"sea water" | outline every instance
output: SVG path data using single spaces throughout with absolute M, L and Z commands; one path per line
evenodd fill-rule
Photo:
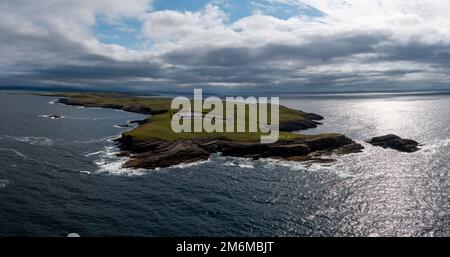
M 363 153 L 332 157 L 337 161 L 331 164 L 285 162 L 265 159 L 258 161 L 214 155 L 207 161 L 157 170 L 134 170 L 121 168 L 126 159 L 114 156 L 118 151 L 113 140 L 128 129 L 117 126 L 146 116 L 108 109 L 80 108 L 58 104 L 50 97 L 31 96 L 6 93 L 0 95 L 0 235 L 39 236 L 65 236 L 71 232 L 84 236 L 450 236 L 450 115 L 450 96 L 444 94 L 428 95 L 368 95 L 288 96 L 280 98 L 282 103 L 290 107 L 323 115 L 325 119 L 319 128 L 303 132 L 308 134 L 334 132 L 344 133 L 366 147 Z M 389 133 L 414 139 L 422 143 L 421 151 L 409 154 L 373 147 L 364 143 L 365 139 Z M 50 119 L 45 115 L 59 115 L 62 119 Z

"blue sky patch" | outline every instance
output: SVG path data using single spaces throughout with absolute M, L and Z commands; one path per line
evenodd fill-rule
M 309 6 L 298 4 L 294 4 L 265 0 L 155 0 L 153 4 L 153 11 L 171 10 L 175 11 L 184 12 L 188 11 L 193 12 L 197 12 L 203 10 L 207 4 L 211 4 L 219 6 L 228 16 L 226 23 L 230 24 L 244 17 L 257 13 L 268 15 L 282 19 L 288 19 L 292 17 L 299 16 L 319 17 L 324 15 L 322 12 Z M 113 22 L 109 21 L 103 17 L 97 16 L 97 24 L 94 28 L 94 32 L 97 38 L 104 44 L 115 44 L 134 49 L 139 48 L 143 43 L 139 35 L 141 24 L 138 19 L 128 19 L 117 22 Z
M 140 35 L 141 23 L 138 19 L 126 19 L 119 22 L 112 22 L 105 19 L 100 16 L 97 19 L 97 24 L 93 29 L 96 36 L 102 43 L 107 44 L 115 44 L 134 49 L 139 48 L 142 42 L 139 35 Z

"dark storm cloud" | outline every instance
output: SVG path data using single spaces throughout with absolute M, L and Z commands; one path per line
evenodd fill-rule
M 119 0 L 78 1 L 70 0 L 71 8 L 47 1 L 4 0 L 0 4 L 0 86 L 43 86 L 135 90 L 175 90 L 196 87 L 203 87 L 222 92 L 243 87 L 242 91 L 263 91 L 292 92 L 338 90 L 374 90 L 396 87 L 409 90 L 411 84 L 422 85 L 424 89 L 448 86 L 450 73 L 450 32 L 447 27 L 437 27 L 435 23 L 416 17 L 405 16 L 385 18 L 361 24 L 294 19 L 286 20 L 255 14 L 230 25 L 225 22 L 226 16 L 219 9 L 211 6 L 197 13 L 191 13 L 170 11 L 149 13 L 145 11 L 145 3 L 139 0 L 133 0 L 134 6 Z M 149 48 L 136 49 L 100 43 L 93 31 L 98 13 L 103 13 L 119 24 L 122 17 L 142 17 L 142 38 L 149 41 Z
M 200 48 L 196 49 L 187 49 L 179 50 L 166 54 L 165 60 L 170 63 L 175 64 L 213 66 L 238 66 L 275 61 L 298 61 L 310 64 L 330 61 L 336 58 L 343 58 L 362 53 L 372 53 L 378 43 L 382 42 L 384 38 L 376 35 L 357 35 L 344 38 L 325 38 L 327 37 L 314 38 L 311 42 L 295 45 L 271 44 L 260 47 L 250 47 L 207 49 Z
M 407 44 L 399 45 L 394 42 L 390 42 L 376 49 L 377 54 L 376 61 L 384 60 L 389 61 L 398 61 L 396 60 L 410 61 L 424 63 L 428 63 L 433 65 L 446 67 L 450 67 L 450 43 L 439 42 L 432 44 L 417 42 L 411 42 Z

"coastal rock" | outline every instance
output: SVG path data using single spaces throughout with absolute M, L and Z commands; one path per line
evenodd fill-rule
M 258 142 L 236 142 L 220 140 L 180 140 L 171 142 L 163 141 L 147 141 L 139 142 L 129 137 L 125 137 L 119 140 L 121 147 L 135 153 L 125 165 L 126 168 L 138 168 L 153 169 L 163 167 L 167 167 L 184 163 L 190 163 L 208 159 L 212 153 L 221 153 L 225 156 L 241 157 L 257 159 L 264 158 L 281 159 L 303 161 L 314 159 L 321 159 L 316 156 L 330 154 L 346 154 L 359 152 L 364 148 L 350 139 L 342 135 L 336 135 L 310 140 L 296 140 L 288 142 L 279 142 L 272 144 L 262 144 Z
M 126 152 L 121 152 L 114 155 L 117 157 L 130 157 L 130 154 Z
M 161 143 L 152 151 L 145 152 L 134 156 L 123 166 L 126 168 L 138 168 L 151 169 L 168 167 L 179 164 L 184 163 L 190 163 L 209 159 L 210 153 L 199 147 L 191 141 L 176 141 L 174 142 L 167 142 Z
M 419 144 L 419 143 L 413 140 L 409 139 L 403 139 L 396 135 L 391 134 L 387 135 L 373 138 L 371 140 L 367 140 L 366 142 L 372 145 L 381 147 L 386 148 L 390 148 L 398 151 L 410 153 L 415 152 L 420 150 L 420 148 L 418 148 Z

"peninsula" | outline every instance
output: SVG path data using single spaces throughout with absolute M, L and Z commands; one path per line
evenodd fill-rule
M 262 144 L 258 141 L 263 132 L 248 132 L 240 133 L 218 132 L 210 133 L 202 132 L 198 133 L 190 132 L 174 133 L 171 128 L 172 110 L 170 109 L 172 99 L 155 97 L 140 97 L 116 94 L 76 93 L 46 95 L 59 97 L 58 102 L 66 105 L 119 109 L 124 111 L 149 115 L 147 119 L 140 121 L 134 121 L 140 126 L 122 134 L 123 135 L 116 141 L 123 152 L 119 155 L 131 157 L 124 166 L 128 168 L 137 168 L 152 169 L 205 160 L 215 153 L 221 153 L 222 155 L 257 159 L 262 158 L 269 158 L 293 161 L 306 161 L 310 160 L 327 161 L 331 160 L 323 157 L 332 154 L 346 154 L 359 152 L 364 148 L 344 135 L 337 134 L 304 135 L 293 132 L 317 127 L 324 118 L 319 115 L 291 109 L 280 105 L 280 117 L 279 124 L 280 136 L 278 142 L 270 144 Z

